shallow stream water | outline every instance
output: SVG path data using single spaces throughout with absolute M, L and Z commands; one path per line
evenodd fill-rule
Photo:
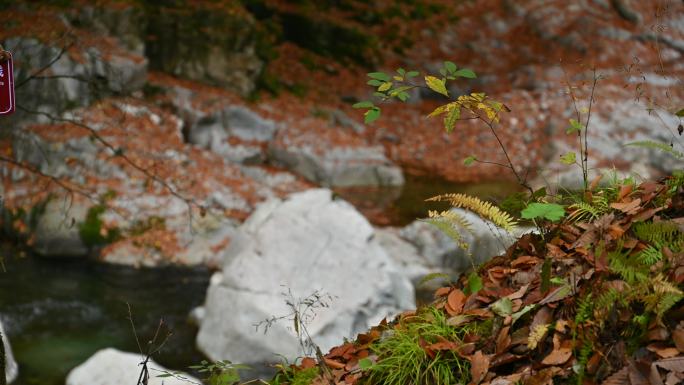
M 46 259 L 29 256 L 20 256 L 10 248 L 2 251 L 5 272 L 0 271 L 0 314 L 20 366 L 20 376 L 15 385 L 61 385 L 72 368 L 82 363 L 100 348 L 112 347 L 131 352 L 138 351 L 128 314 L 129 304 L 136 329 L 142 343 L 150 339 L 162 318 L 173 334 L 154 360 L 169 368 L 183 370 L 205 358 L 195 348 L 196 327 L 187 320 L 190 310 L 203 303 L 211 272 L 203 268 L 172 268 L 140 269 L 98 263 L 83 259 Z M 440 208 L 423 200 L 440 193 L 463 192 L 489 199 L 502 197 L 515 190 L 515 186 L 507 183 L 457 184 L 425 177 L 409 177 L 403 189 L 348 189 L 337 193 L 363 211 L 376 225 L 406 225 L 417 218 L 424 217 L 428 208 Z

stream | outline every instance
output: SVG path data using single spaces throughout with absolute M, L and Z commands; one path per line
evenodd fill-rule
M 129 317 L 129 305 L 139 340 L 144 344 L 154 333 L 161 318 L 173 334 L 154 360 L 171 369 L 185 370 L 205 358 L 195 347 L 196 326 L 188 322 L 188 312 L 203 303 L 211 272 L 205 268 L 186 268 L 172 267 L 149 269 L 103 264 L 84 259 L 48 259 L 24 255 L 9 247 L 1 249 L 5 271 L 0 270 L 0 314 L 20 368 L 16 385 L 62 385 L 68 372 L 74 367 L 82 363 L 98 350 L 108 346 L 135 353 L 138 349 Z M 456 184 L 424 177 L 408 177 L 404 189 L 348 189 L 336 191 L 339 195 L 348 200 L 377 225 L 405 225 L 417 218 L 424 217 L 428 208 L 440 208 L 423 201 L 434 195 L 447 192 L 463 192 L 489 199 L 501 199 L 503 193 L 510 193 L 516 186 L 506 183 Z

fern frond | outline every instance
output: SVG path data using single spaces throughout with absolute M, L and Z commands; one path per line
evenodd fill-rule
M 462 194 L 443 194 L 431 198 L 426 201 L 447 201 L 455 208 L 464 208 L 477 214 L 481 217 L 489 220 L 496 225 L 509 232 L 514 230 L 517 223 L 509 214 L 488 202 L 483 201 L 478 198 Z
M 669 145 L 665 143 L 652 141 L 648 140 L 640 141 L 628 143 L 627 142 L 626 146 L 633 146 L 645 148 L 658 150 L 663 152 L 669 154 L 678 159 L 684 159 L 684 153 L 676 150 Z
M 595 208 L 591 205 L 585 202 L 577 202 L 577 203 L 570 205 L 569 209 L 573 210 L 569 216 L 568 219 L 573 222 L 578 221 L 590 221 L 596 219 L 600 216 L 599 210 Z
M 471 224 L 468 222 L 461 216 L 456 213 L 449 211 L 436 212 L 432 210 L 428 212 L 430 218 L 422 220 L 437 228 L 454 241 L 458 246 L 464 250 L 468 250 L 469 246 L 463 239 L 460 229 L 465 229 L 471 232 Z
M 662 260 L 663 256 L 660 250 L 652 246 L 648 246 L 648 247 L 640 252 L 636 257 L 639 262 L 647 266 L 651 266 Z
M 659 222 L 640 222 L 633 225 L 632 229 L 637 238 L 654 246 L 660 249 L 666 246 L 675 252 L 681 251 L 684 246 L 684 233 L 682 233 L 674 222 L 664 221 Z
M 684 293 L 673 283 L 667 280 L 662 274 L 658 274 L 657 276 L 651 279 L 650 285 L 651 289 L 648 295 L 644 296 L 643 301 L 645 303 L 647 311 L 652 311 L 656 314 L 657 320 L 661 319 L 667 311 L 684 298 Z
M 589 319 L 593 318 L 593 300 L 592 295 L 590 292 L 588 295 L 578 301 L 577 308 L 575 318 L 575 324 L 577 325 L 583 323 Z

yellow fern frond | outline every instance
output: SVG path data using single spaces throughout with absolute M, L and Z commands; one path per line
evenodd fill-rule
M 548 330 L 549 324 L 540 324 L 535 327 L 530 333 L 528 337 L 528 341 L 527 344 L 529 349 L 531 350 L 535 349 L 538 345 L 544 338 L 546 335 Z
M 497 207 L 488 202 L 483 201 L 478 198 L 462 194 L 443 194 L 428 199 L 427 201 L 447 201 L 455 208 L 463 208 L 473 212 L 485 219 L 489 220 L 498 226 L 509 232 L 512 232 L 517 224 L 515 220 L 507 213 L 504 212 Z

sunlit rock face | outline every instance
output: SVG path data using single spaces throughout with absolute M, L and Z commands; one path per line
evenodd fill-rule
M 106 348 L 97 352 L 85 362 L 72 370 L 67 376 L 66 385 L 110 385 L 135 384 L 138 380 L 142 368 L 141 364 L 145 358 L 142 354 L 123 352 L 113 348 Z M 201 381 L 185 373 L 169 370 L 150 360 L 148 364 L 149 376 L 148 385 L 178 385 L 190 383 L 201 383 Z M 177 373 L 177 376 L 165 377 L 158 376 L 169 372 Z
M 236 237 L 224 261 L 223 271 L 213 277 L 205 303 L 206 313 L 203 319 L 197 340 L 199 348 L 211 358 L 257 363 L 278 361 L 275 353 L 282 354 L 290 360 L 303 353 L 291 320 L 272 324 L 265 335 L 263 328 L 256 330 L 254 325 L 273 317 L 286 316 L 293 311 L 285 302 L 295 303 L 315 293 L 323 295 L 330 307 L 316 307 L 306 314 L 306 327 L 313 341 L 326 351 L 344 337 L 351 337 L 384 318 L 415 306 L 413 288 L 408 278 L 404 277 L 389 255 L 376 239 L 374 230 L 364 217 L 346 202 L 334 199 L 329 189 L 315 189 L 294 194 L 283 200 L 271 200 L 261 205 L 240 228 L 240 236 Z

